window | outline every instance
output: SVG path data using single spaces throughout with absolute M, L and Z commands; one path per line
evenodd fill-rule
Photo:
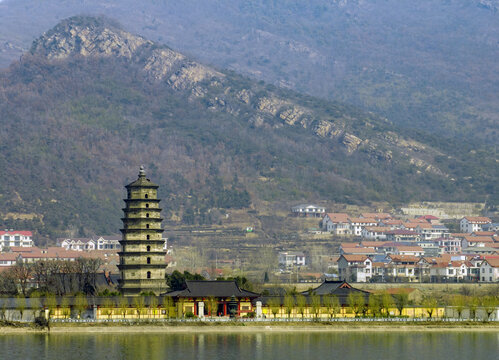
M 150 252 L 151 248 L 150 246 L 147 246 L 147 252 Z
M 147 235 L 146 239 L 147 237 L 147 240 L 150 240 L 150 235 Z M 149 246 L 148 248 L 150 248 Z M 148 249 L 148 251 L 149 251 L 149 250 Z
M 149 208 L 149 204 L 146 204 L 146 208 Z
M 151 264 L 151 259 L 149 256 L 147 259 L 147 264 Z
M 148 194 L 145 194 L 145 198 L 148 199 Z
M 149 213 L 146 213 L 146 217 L 149 218 Z
M 151 273 L 149 270 L 147 273 L 147 279 L 150 279 L 151 277 Z
M 150 225 L 148 223 L 147 225 L 146 223 L 146 227 L 148 230 Z

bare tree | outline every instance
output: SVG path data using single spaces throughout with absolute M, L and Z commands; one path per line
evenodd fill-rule
M 19 286 L 24 297 L 26 297 L 27 289 L 28 284 L 32 276 L 32 266 L 21 261 L 19 261 L 13 266 L 12 266 L 10 270 L 12 273 L 13 278 Z

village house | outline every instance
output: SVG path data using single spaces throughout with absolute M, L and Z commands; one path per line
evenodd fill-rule
M 362 247 L 351 247 L 341 248 L 340 250 L 340 254 L 353 255 L 366 255 L 368 256 L 377 254 L 377 252 L 374 248 L 370 247 L 366 247 L 360 246 Z
M 349 223 L 351 234 L 357 236 L 361 236 L 362 234 L 362 229 L 367 226 L 376 226 L 378 222 L 374 219 L 370 218 L 349 218 Z
M 468 235 L 463 237 L 462 244 L 462 248 L 477 247 L 487 247 L 495 243 L 493 237 L 487 236 L 478 236 Z
M 427 223 L 421 223 L 416 226 L 415 230 L 420 236 L 422 240 L 431 240 L 443 237 L 447 237 L 450 236 L 449 230 L 446 226 L 442 225 L 434 225 Z
M 386 240 L 389 242 L 406 242 L 410 241 L 411 242 L 420 240 L 420 237 L 418 233 L 414 231 L 403 229 L 394 229 L 396 230 L 391 230 L 386 232 Z
M 361 235 L 363 239 L 374 240 L 380 240 L 378 241 L 386 240 L 387 236 L 387 232 L 391 231 L 391 228 L 387 227 L 371 226 L 367 226 L 362 229 L 361 234 Z
M 291 208 L 292 212 L 295 216 L 302 217 L 321 217 L 325 215 L 326 209 L 323 207 L 312 204 L 299 204 L 301 205 L 294 206 Z
M 31 231 L 19 231 L 11 229 L 10 230 L 0 231 L 0 251 L 3 251 L 4 248 L 15 247 L 33 247 L 33 242 L 32 238 L 33 236 Z
M 398 219 L 389 219 L 385 220 L 380 220 L 379 222 L 379 226 L 386 227 L 388 227 L 393 230 L 396 229 L 402 229 L 403 227 L 403 221 Z
M 386 256 L 389 261 L 385 266 L 386 271 L 385 273 L 385 277 L 389 277 L 391 281 L 398 282 L 409 282 L 413 281 L 418 280 L 419 272 L 419 262 L 420 258 L 412 255 L 396 255 L 393 254 Z
M 480 264 L 480 282 L 499 282 L 499 256 L 495 256 L 493 257 L 485 257 L 484 261 Z
M 395 247 L 395 254 L 400 255 L 410 255 L 419 257 L 424 255 L 424 249 L 419 246 L 407 246 L 401 245 Z
M 357 282 L 365 282 L 369 281 L 372 276 L 372 263 L 371 259 L 367 256 L 363 255 L 341 255 L 338 261 L 338 269 L 340 281 L 341 280 Z
M 306 258 L 304 253 L 299 251 L 288 251 L 286 252 L 279 252 L 278 256 L 278 260 L 279 266 L 286 268 L 290 268 L 294 266 L 305 266 L 306 264 Z
M 7 267 L 15 265 L 18 259 L 19 255 L 14 253 L 1 253 L 0 256 L 0 267 Z
M 97 246 L 96 241 L 91 238 L 58 238 L 57 243 L 61 247 L 67 250 L 80 251 L 86 251 L 95 250 Z
M 348 214 L 342 213 L 328 213 L 322 218 L 321 226 L 324 231 L 330 232 L 335 235 L 350 235 L 351 233 Z
M 471 269 L 473 268 L 473 264 L 471 262 L 464 260 L 460 260 L 458 261 L 451 261 L 447 263 L 443 262 L 440 262 L 431 266 L 430 269 L 430 274 L 431 282 L 450 282 L 471 281 L 473 277 Z
M 492 223 L 490 218 L 486 217 L 474 217 L 468 216 L 463 218 L 462 218 L 460 222 L 460 230 L 463 232 L 468 233 L 472 233 L 474 232 L 483 230 L 483 226 L 487 225 Z

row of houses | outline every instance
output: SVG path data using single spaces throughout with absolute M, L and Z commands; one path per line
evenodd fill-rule
M 342 254 L 337 261 L 339 278 L 347 281 L 364 282 L 378 281 L 385 282 L 479 282 L 490 283 L 499 281 L 499 256 L 487 256 L 453 255 L 447 254 L 437 257 L 430 257 L 400 254 L 374 255 Z
M 121 250 L 120 239 L 121 241 L 121 236 L 111 236 L 96 236 L 88 238 L 57 238 L 57 245 L 67 250 L 82 251 L 105 250 L 114 250 L 118 251 Z M 164 238 L 164 250 L 167 250 L 167 238 Z

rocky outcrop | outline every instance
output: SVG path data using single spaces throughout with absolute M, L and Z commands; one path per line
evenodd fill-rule
M 342 138 L 341 143 L 346 147 L 348 152 L 351 153 L 356 150 L 362 142 L 362 139 L 359 138 L 352 134 L 346 133 L 345 133 Z

